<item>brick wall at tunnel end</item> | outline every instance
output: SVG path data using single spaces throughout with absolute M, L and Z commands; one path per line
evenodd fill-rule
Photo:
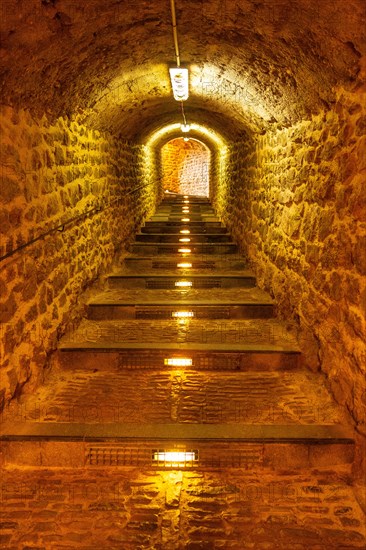
M 195 140 L 190 139 L 187 143 L 181 138 L 176 138 L 165 144 L 161 150 L 161 158 L 163 178 L 163 188 L 176 193 L 207 196 L 209 188 L 209 176 L 210 154 L 208 149 L 202 144 Z
M 2 257 L 53 228 L 96 207 L 100 209 L 54 232 L 17 252 L 0 263 L 0 320 L 1 340 L 0 405 L 21 392 L 24 385 L 30 390 L 41 381 L 51 351 L 56 347 L 58 339 L 70 324 L 77 322 L 84 310 L 84 301 L 80 298 L 95 280 L 109 269 L 116 253 L 122 254 L 145 217 L 152 214 L 158 198 L 154 173 L 148 173 L 144 165 L 144 152 L 142 147 L 134 146 L 65 118 L 60 118 L 50 124 L 45 117 L 41 120 L 34 120 L 28 112 L 4 107 L 1 112 L 0 175 L 0 252 Z M 129 192 L 141 184 L 143 180 L 145 187 L 136 192 Z

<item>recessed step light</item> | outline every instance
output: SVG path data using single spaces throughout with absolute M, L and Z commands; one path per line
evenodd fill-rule
M 190 218 L 182 218 L 181 221 L 184 222 L 190 222 Z
M 176 312 L 172 312 L 172 317 L 177 318 L 190 318 L 194 317 L 194 312 L 192 311 L 174 311 Z
M 191 249 L 189 248 L 180 248 L 179 247 L 178 252 L 184 254 L 189 254 L 191 253 Z
M 176 281 L 175 283 L 175 287 L 181 288 L 185 288 L 192 287 L 192 281 Z
M 164 365 L 176 367 L 185 367 L 192 366 L 192 359 L 190 358 L 176 357 L 171 357 L 173 358 L 168 358 L 164 359 Z
M 189 238 L 181 238 L 180 237 L 179 242 L 186 243 L 188 243 L 192 240 Z
M 192 268 L 192 263 L 182 262 L 183 263 L 178 263 L 177 266 L 179 268 Z
M 188 229 L 183 229 L 179 231 L 181 232 L 179 233 L 184 234 L 190 234 L 190 230 Z
M 176 451 L 156 450 L 152 450 L 152 456 L 153 462 L 158 463 L 164 466 L 175 467 L 190 466 L 194 462 L 198 460 L 198 451 Z

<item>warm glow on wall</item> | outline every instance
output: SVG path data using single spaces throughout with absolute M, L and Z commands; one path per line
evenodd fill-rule
M 183 367 L 192 366 L 192 359 L 190 358 L 177 357 L 173 357 L 171 358 L 167 358 L 164 360 L 164 364 L 168 366 Z

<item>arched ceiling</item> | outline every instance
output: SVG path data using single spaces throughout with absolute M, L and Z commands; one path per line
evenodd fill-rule
M 336 87 L 354 87 L 361 84 L 366 72 L 366 1 L 360 0 L 176 0 L 179 41 L 182 63 L 190 69 L 190 97 L 185 106 L 188 121 L 212 127 L 228 139 L 253 131 L 263 131 L 273 123 L 288 125 L 334 103 Z M 169 123 L 180 121 L 179 106 L 172 98 L 168 69 L 175 64 L 169 0 L 1 0 L 0 84 L 3 101 L 8 104 L 30 109 L 40 115 L 46 112 L 47 116 L 79 116 L 96 128 L 109 131 L 129 139 L 140 140 Z

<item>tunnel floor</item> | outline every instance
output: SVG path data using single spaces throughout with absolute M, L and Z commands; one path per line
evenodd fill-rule
M 343 411 L 335 404 L 321 375 L 305 369 L 294 326 L 276 318 L 276 308 L 270 296 L 256 287 L 256 278 L 206 199 L 176 195 L 164 199 L 154 216 L 145 224 L 122 265 L 109 276 L 106 290 L 89 300 L 87 318 L 62 338 L 47 380 L 31 397 L 24 396 L 4 411 L 2 427 L 3 470 L 0 546 L 9 549 L 151 549 L 155 550 L 262 549 L 340 549 L 365 547 L 365 519 L 353 486 L 354 434 Z

